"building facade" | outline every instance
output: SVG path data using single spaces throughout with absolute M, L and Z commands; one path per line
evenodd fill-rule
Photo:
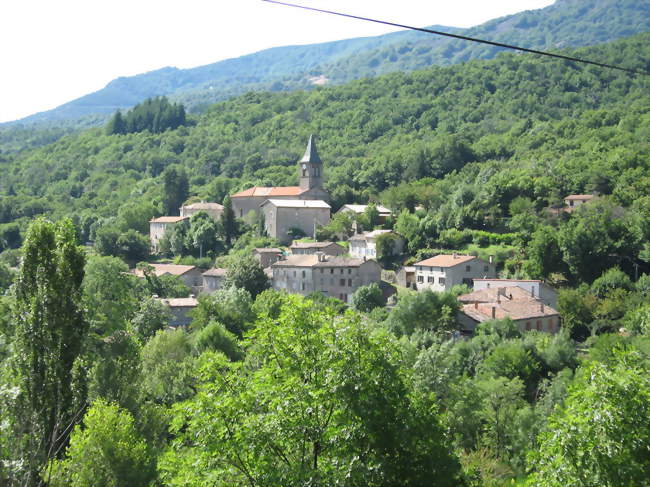
M 340 244 L 333 242 L 294 242 L 290 247 L 291 254 L 296 255 L 310 255 L 315 254 L 318 252 L 322 252 L 327 255 L 334 256 L 338 256 L 346 254 L 348 250 Z
M 202 211 L 206 213 L 215 220 L 219 220 L 223 212 L 224 207 L 218 203 L 208 202 L 200 202 L 198 203 L 194 203 L 189 205 L 185 205 L 180 208 L 180 213 L 181 217 L 190 217 L 195 214 Z
M 483 278 L 496 278 L 495 264 L 470 255 L 455 254 L 443 254 L 415 263 L 416 273 L 416 286 L 418 290 L 430 289 L 437 292 L 449 291 L 453 286 L 464 284 L 472 288 L 474 279 Z
M 375 283 L 379 284 L 381 280 L 381 268 L 377 261 L 330 256 L 320 253 L 313 255 L 292 255 L 272 265 L 273 277 L 272 281 L 274 289 L 281 290 L 295 294 L 309 295 L 314 292 L 321 292 L 327 296 L 336 298 L 347 303 L 351 303 L 352 296 L 359 287 Z
M 394 255 L 403 254 L 405 242 L 403 238 L 395 233 L 391 230 L 373 230 L 375 231 L 364 232 L 353 236 L 349 238 L 350 254 L 352 257 L 363 258 L 370 258 L 374 259 L 378 258 L 377 249 L 377 239 L 382 235 L 393 235 L 396 237 L 393 241 L 394 245 L 393 250 Z
M 269 199 L 262 204 L 261 208 L 264 219 L 264 227 L 268 236 L 276 239 L 284 244 L 291 242 L 295 236 L 291 230 L 297 229 L 305 235 L 314 236 L 316 227 L 326 225 L 330 220 L 330 206 L 323 200 L 291 200 Z
M 202 292 L 210 294 L 223 287 L 223 285 L 226 275 L 226 269 L 220 268 L 212 268 L 202 274 Z
M 259 262 L 262 268 L 267 268 L 280 259 L 283 253 L 280 248 L 255 248 L 252 253 L 253 257 Z
M 159 251 L 159 242 L 164 236 L 168 229 L 177 224 L 190 218 L 186 216 L 163 216 L 161 217 L 155 218 L 149 221 L 150 225 L 150 245 L 153 252 L 156 253 Z

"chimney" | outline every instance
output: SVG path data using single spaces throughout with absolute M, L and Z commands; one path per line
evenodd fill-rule
M 534 298 L 535 298 L 535 289 L 533 285 L 531 288 L 531 297 Z
M 458 257 L 457 253 L 455 251 L 453 254 L 453 259 L 457 259 Z
M 541 303 L 540 306 L 540 310 L 543 314 L 545 310 L 545 306 L 544 303 Z
M 475 302 L 474 303 L 474 309 L 478 309 L 478 301 L 477 301 Z
M 496 307 L 494 306 L 492 306 L 491 311 L 491 315 L 492 319 L 495 319 L 496 317 Z
M 318 262 L 326 262 L 326 256 L 324 252 L 320 251 L 319 251 L 317 252 L 316 253 Z
M 493 264 L 494 258 L 494 256 L 493 255 L 489 255 L 488 262 L 489 260 L 489 264 Z

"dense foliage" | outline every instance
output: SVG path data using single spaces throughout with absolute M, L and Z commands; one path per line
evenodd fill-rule
M 170 129 L 174 129 L 186 124 L 186 116 L 184 108 L 182 104 L 174 103 L 170 103 L 166 97 L 148 98 L 131 109 L 124 115 L 118 110 L 109 121 L 106 127 L 106 133 L 109 135 L 134 133 L 141 132 L 146 130 L 152 133 L 160 133 Z

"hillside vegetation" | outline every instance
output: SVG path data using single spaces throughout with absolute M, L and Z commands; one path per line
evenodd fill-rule
M 275 91 L 313 88 L 313 78 L 323 76 L 331 85 L 398 71 L 411 71 L 435 65 L 449 65 L 473 59 L 491 59 L 502 50 L 498 48 L 411 31 L 405 31 L 374 37 L 350 39 L 314 45 L 279 47 L 190 69 L 165 68 L 131 77 L 123 77 L 112 81 L 103 89 L 79 98 L 52 110 L 27 117 L 24 122 L 74 119 L 100 114 L 108 115 L 119 108 L 131 107 L 149 97 L 167 95 L 183 103 L 189 111 L 201 111 L 209 104 L 254 90 Z M 439 26 L 432 26 L 437 30 L 462 34 L 532 48 L 554 50 L 598 44 L 650 30 L 650 2 L 646 0 L 559 0 L 554 4 L 543 9 L 528 11 L 492 20 L 484 24 L 467 29 Z

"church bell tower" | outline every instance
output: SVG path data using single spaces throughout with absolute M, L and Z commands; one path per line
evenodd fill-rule
M 299 172 L 300 170 L 299 186 L 302 191 L 306 191 L 314 189 L 323 189 L 322 180 L 322 173 L 323 165 L 317 151 L 313 135 L 310 135 L 307 147 L 304 155 L 299 162 Z

